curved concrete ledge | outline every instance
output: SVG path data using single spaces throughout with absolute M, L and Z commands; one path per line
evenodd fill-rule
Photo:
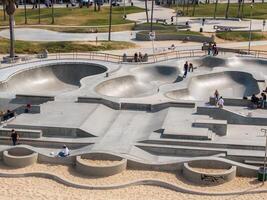
M 254 188 L 248 188 L 243 190 L 231 192 L 221 193 L 217 193 L 203 192 L 195 190 L 191 190 L 180 186 L 159 180 L 155 179 L 143 179 L 130 182 L 121 184 L 105 185 L 98 186 L 96 185 L 92 185 L 78 184 L 51 173 L 39 172 L 34 172 L 30 173 L 0 173 L 0 177 L 11 178 L 31 177 L 35 177 L 48 178 L 67 186 L 79 189 L 101 190 L 107 190 L 125 188 L 133 186 L 144 185 L 156 186 L 171 190 L 176 192 L 180 192 L 190 194 L 199 195 L 216 196 L 220 196 L 225 195 L 223 196 L 237 195 L 252 194 L 267 193 L 267 189 L 257 190 L 250 190 Z
M 109 154 L 94 153 L 90 154 L 86 154 L 81 156 L 77 156 L 76 159 L 76 168 L 77 172 L 87 175 L 94 176 L 99 176 L 101 177 L 114 175 L 120 173 L 126 169 L 127 167 L 127 159 L 116 156 Z M 99 165 L 93 165 L 88 163 L 83 160 L 88 159 L 94 160 L 96 159 L 98 160 L 102 160 L 119 161 L 113 164 L 103 166 Z
M 232 166 L 228 169 L 222 172 L 214 173 L 201 172 L 191 167 L 189 163 L 184 163 L 183 166 L 183 174 L 186 179 L 192 182 L 199 184 L 211 185 L 220 184 L 231 181 L 232 180 L 236 177 L 236 166 Z
M 12 148 L 14 149 L 7 150 L 3 152 L 3 160 L 6 165 L 13 167 L 23 167 L 31 165 L 37 162 L 38 157 L 38 153 L 37 153 L 25 148 Z

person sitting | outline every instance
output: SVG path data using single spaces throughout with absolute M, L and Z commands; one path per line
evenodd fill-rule
M 252 107 L 255 108 L 257 108 L 259 104 L 259 99 L 254 93 L 251 98 Z
M 142 62 L 143 60 L 143 56 L 141 52 L 139 52 L 138 59 L 139 57 L 139 62 Z
M 219 108 L 223 108 L 224 104 L 224 99 L 221 97 L 223 96 L 221 96 L 218 101 L 217 103 L 219 107 Z
M 265 93 L 261 93 L 261 95 L 260 104 L 261 108 L 265 108 L 266 106 L 266 94 Z
M 66 145 L 63 145 L 62 150 L 58 153 L 58 157 L 66 157 L 70 155 L 70 151 Z

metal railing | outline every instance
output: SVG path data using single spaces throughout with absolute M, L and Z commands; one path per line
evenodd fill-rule
M 91 60 L 118 63 L 118 64 L 122 63 L 125 59 L 123 56 L 113 54 L 97 52 L 92 52 L 82 53 L 74 51 L 70 53 L 54 53 L 48 54 L 47 58 L 40 56 L 40 54 L 36 55 L 26 56 L 22 56 L 19 62 L 16 62 L 7 64 L 3 64 L 2 68 L 16 66 L 21 64 L 39 62 L 53 60 Z M 207 55 L 208 52 L 205 50 L 199 50 L 193 49 L 195 50 L 189 50 L 171 51 L 160 53 L 148 55 L 146 60 L 141 62 L 128 62 L 132 64 L 152 63 L 174 59 L 184 58 L 197 57 Z M 219 53 L 224 54 L 229 52 L 233 53 L 238 56 L 245 57 L 263 58 L 267 58 L 267 51 L 251 50 L 249 54 L 246 50 L 238 49 L 229 49 L 219 48 Z M 127 60 L 134 61 L 134 56 L 126 56 L 126 61 Z

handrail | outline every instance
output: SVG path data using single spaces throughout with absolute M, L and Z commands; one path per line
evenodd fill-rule
M 28 56 L 20 57 L 20 62 L 18 63 L 14 62 L 19 58 L 14 58 L 12 63 L 12 58 L 10 64 L 5 64 L 7 65 L 3 67 L 10 67 L 21 64 L 44 61 L 55 60 L 64 60 L 68 59 L 73 60 L 95 60 L 116 63 L 122 63 L 126 57 L 126 60 L 133 60 L 134 56 L 124 56 L 107 53 L 97 52 L 90 52 L 82 53 L 75 51 L 67 53 L 57 52 L 59 53 L 52 53 L 48 54 L 47 59 L 39 55 L 41 54 Z M 188 50 L 180 50 L 176 51 L 174 50 L 166 52 L 147 55 L 147 60 L 140 62 L 132 62 L 132 64 L 148 63 L 152 63 L 174 59 L 184 58 L 191 57 L 197 57 L 207 55 L 207 50 L 202 50 L 190 49 Z M 267 51 L 257 50 L 251 50 L 249 53 L 247 50 L 239 49 L 233 49 L 219 48 L 219 53 L 223 54 L 227 52 L 231 52 L 236 54 L 242 57 L 247 56 L 245 57 L 263 58 L 267 58 Z

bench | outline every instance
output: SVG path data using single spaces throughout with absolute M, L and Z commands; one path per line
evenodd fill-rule
M 156 23 L 163 22 L 161 23 L 166 24 L 166 22 L 167 24 L 166 19 L 156 19 Z

